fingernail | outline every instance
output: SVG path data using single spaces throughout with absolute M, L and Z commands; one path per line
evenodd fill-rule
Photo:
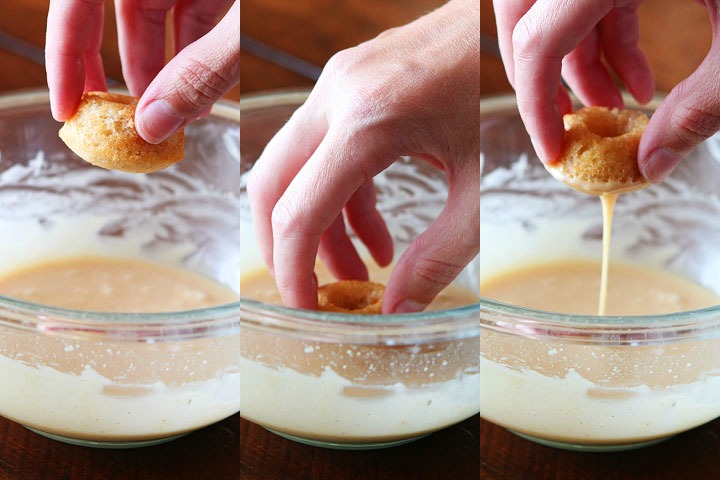
M 410 313 L 422 311 L 427 305 L 410 299 L 401 301 L 395 308 L 395 313 Z
M 675 169 L 682 159 L 682 156 L 666 147 L 661 147 L 652 152 L 645 166 L 644 176 L 652 183 L 660 183 Z
M 145 109 L 141 111 L 138 117 L 138 133 L 146 140 L 150 143 L 157 144 L 165 140 L 171 135 L 183 124 L 185 119 L 180 115 L 163 99 L 158 99 L 149 104 Z

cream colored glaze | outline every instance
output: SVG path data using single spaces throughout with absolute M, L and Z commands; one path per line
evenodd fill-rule
M 589 315 L 596 314 L 601 266 L 594 262 L 568 261 L 535 265 L 481 282 L 481 293 L 484 297 L 523 307 L 562 313 Z M 720 304 L 719 295 L 682 277 L 658 270 L 618 263 L 610 263 L 609 272 L 613 279 L 608 286 L 607 297 L 607 315 L 655 315 L 697 309 Z
M 564 170 L 561 164 L 556 166 L 546 165 L 546 169 L 557 179 L 574 189 L 583 193 L 599 196 L 601 202 L 603 219 L 603 243 L 601 277 L 599 289 L 597 313 L 600 317 L 606 314 L 607 304 L 608 274 L 608 268 L 610 260 L 610 250 L 612 231 L 612 223 L 615 205 L 620 194 L 645 188 L 650 184 L 644 181 L 637 183 L 627 183 L 599 182 L 584 180 L 574 177 Z
M 281 304 L 281 299 L 273 278 L 266 269 L 259 269 L 241 277 L 240 284 L 241 296 L 270 304 Z M 450 285 L 437 295 L 433 302 L 428 306 L 426 310 L 439 310 L 451 308 L 458 306 L 471 304 L 477 302 L 477 296 L 471 292 L 455 285 Z M 370 274 L 372 280 L 386 285 L 392 270 L 371 267 Z M 332 276 L 322 264 L 317 264 L 316 273 L 320 285 L 335 281 Z
M 199 428 L 231 415 L 239 410 L 238 335 L 170 342 L 123 341 L 105 338 L 98 332 L 89 332 L 87 338 L 83 335 L 41 335 L 35 332 L 2 327 L 0 331 L 0 373 L 4 388 L 0 389 L 0 414 L 38 430 L 70 438 L 97 441 L 132 441 L 165 438 Z M 68 308 L 112 312 L 163 312 L 193 309 L 230 302 L 238 298 L 232 291 L 208 279 L 181 269 L 139 260 L 101 257 L 80 257 L 41 263 L 0 277 L 0 290 L 2 294 L 34 302 Z
M 608 346 L 578 343 L 566 338 L 561 341 L 487 332 L 481 338 L 481 413 L 483 417 L 513 430 L 544 439 L 582 445 L 624 445 L 661 438 L 695 427 L 720 415 L 720 367 L 717 363 L 718 340 L 709 340 L 664 344 Z M 562 313 L 591 315 L 595 313 L 600 264 L 592 262 L 567 261 L 534 266 L 507 273 L 481 283 L 481 294 L 486 297 L 523 307 Z M 612 279 L 608 291 L 608 315 L 651 315 L 690 310 L 720 304 L 718 295 L 682 277 L 658 270 L 614 263 L 609 268 Z
M 643 189 L 648 187 L 649 183 L 645 181 L 635 183 L 603 181 L 591 181 L 572 176 L 567 172 L 561 169 L 559 164 L 545 164 L 546 169 L 555 179 L 560 181 L 569 187 L 579 192 L 596 196 L 600 196 L 604 194 L 621 194 Z
M 139 313 L 180 311 L 202 308 L 229 303 L 237 299 L 236 295 L 227 288 L 209 279 L 182 269 L 135 259 L 124 259 L 104 257 L 80 257 L 41 263 L 5 275 L 0 278 L 0 294 L 30 302 L 70 309 L 109 312 Z
M 618 194 L 614 193 L 603 193 L 600 197 L 602 207 L 603 221 L 603 246 L 602 257 L 601 280 L 599 292 L 598 307 L 598 316 L 606 315 L 607 305 L 607 295 L 610 257 L 610 250 L 612 231 L 612 223 L 615 206 Z
M 350 444 L 392 441 L 415 437 L 456 423 L 477 413 L 479 394 L 478 370 L 479 344 L 477 337 L 454 341 L 400 345 L 368 345 L 347 343 L 314 341 L 244 328 L 241 341 L 241 416 L 269 428 L 304 438 Z M 280 298 L 270 274 L 264 270 L 241 277 L 240 290 L 243 297 L 256 299 L 265 303 L 280 303 Z M 457 287 L 451 287 L 441 294 L 431 307 L 437 309 L 477 302 L 477 295 Z M 371 269 L 370 276 L 375 281 L 386 283 L 389 272 Z M 318 264 L 317 273 L 320 285 L 333 280 L 327 271 Z

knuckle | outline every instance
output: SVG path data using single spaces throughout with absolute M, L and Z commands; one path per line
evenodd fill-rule
M 674 111 L 675 123 L 677 127 L 677 135 L 681 141 L 689 145 L 696 145 L 708 138 L 720 129 L 720 114 L 711 110 L 689 106 L 685 106 Z
M 291 208 L 287 203 L 281 199 L 274 207 L 271 214 L 271 223 L 273 235 L 280 238 L 292 238 L 297 236 L 298 232 L 302 230 L 303 220 L 299 209 Z
M 406 60 L 394 62 L 384 62 L 380 68 L 376 68 L 373 76 L 362 75 L 367 69 L 367 63 L 374 63 L 376 54 L 372 49 L 359 46 L 336 53 L 328 62 L 326 67 L 328 78 L 332 83 L 334 88 L 343 92 L 341 109 L 348 118 L 358 118 L 366 121 L 375 117 L 380 113 L 386 114 L 393 111 L 392 107 L 396 106 L 398 97 L 405 95 L 398 87 L 414 68 L 414 61 Z
M 425 283 L 429 284 L 430 288 L 434 290 L 440 290 L 452 282 L 460 271 L 462 270 L 463 266 L 455 263 L 435 258 L 420 257 L 414 265 L 414 274 Z
M 232 87 L 232 79 L 228 72 L 221 68 L 215 68 L 211 65 L 197 59 L 190 58 L 182 64 L 177 73 L 177 77 L 179 81 L 176 91 L 177 94 L 183 104 L 194 107 L 199 106 L 208 106 L 223 95 L 228 89 Z
M 324 73 L 332 77 L 342 77 L 350 72 L 357 61 L 356 48 L 350 48 L 338 52 L 331 56 L 324 69 Z
M 536 55 L 539 40 L 535 28 L 527 21 L 523 18 L 518 22 L 513 30 L 511 41 L 512 41 L 513 55 L 518 59 L 533 59 Z

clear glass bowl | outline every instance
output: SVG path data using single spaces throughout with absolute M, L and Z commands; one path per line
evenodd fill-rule
M 0 96 L 0 274 L 44 260 L 93 255 L 143 259 L 180 267 L 206 275 L 238 291 L 239 267 L 239 111 L 237 105 L 217 105 L 210 116 L 186 128 L 186 159 L 167 170 L 143 176 L 99 169 L 75 157 L 58 138 L 59 124 L 51 119 L 47 91 Z M 133 447 L 163 442 L 228 417 L 239 410 L 239 302 L 191 311 L 156 314 L 116 314 L 59 309 L 0 296 L 0 414 L 49 437 L 74 444 L 107 447 Z
M 453 309 L 412 314 L 359 316 L 290 309 L 245 298 L 241 290 L 241 416 L 290 439 L 317 446 L 347 449 L 379 448 L 405 443 L 478 414 L 479 307 L 477 303 Z M 379 209 L 385 218 L 395 241 L 396 257 L 433 220 L 444 204 L 447 188 L 442 173 L 422 161 L 404 157 L 376 179 Z M 307 96 L 307 92 L 285 92 L 241 98 L 241 174 L 243 186 L 248 173 L 269 140 Z M 253 234 L 249 206 L 243 187 L 241 222 L 242 274 L 263 268 Z M 478 291 L 479 272 L 476 258 L 458 278 L 457 283 L 474 292 Z
M 604 451 L 629 449 L 651 444 L 720 417 L 720 307 L 666 315 L 627 317 L 576 316 L 530 310 L 481 298 L 481 417 L 545 445 L 577 450 Z M 481 105 L 481 266 L 483 279 L 508 270 L 543 261 L 574 259 L 600 259 L 602 222 L 599 199 L 573 191 L 551 177 L 537 160 L 518 113 L 513 96 L 484 100 Z M 619 197 L 614 220 L 611 260 L 663 269 L 693 280 L 720 293 L 720 198 L 716 192 L 720 171 L 720 137 L 702 144 L 665 183 Z M 658 100 L 645 109 L 651 113 Z

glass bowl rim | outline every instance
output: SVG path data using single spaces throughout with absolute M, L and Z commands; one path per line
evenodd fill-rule
M 660 315 L 630 316 L 605 316 L 564 314 L 526 308 L 499 302 L 484 297 L 480 294 L 480 323 L 483 330 L 527 336 L 534 338 L 558 341 L 559 337 L 574 343 L 609 344 L 667 343 L 669 340 L 694 339 L 707 334 L 720 335 L 720 305 L 700 309 Z M 498 116 L 518 115 L 516 98 L 513 93 L 482 98 L 480 102 L 480 113 L 481 133 L 483 122 Z M 626 107 L 654 111 L 665 97 L 657 94 L 647 105 L 640 105 L 626 91 L 623 96 Z M 578 98 L 573 96 L 573 104 L 578 106 Z
M 202 337 L 231 334 L 238 330 L 239 301 L 205 308 L 174 312 L 148 313 L 122 313 L 90 311 L 53 307 L 0 295 L 0 326 L 42 331 L 46 333 L 56 333 L 61 335 L 86 337 L 96 335 L 115 337 L 141 337 L 146 341 L 156 338 L 168 339 L 167 334 L 174 338 Z M 13 110 L 49 108 L 49 90 L 40 88 L 18 91 L 0 95 L 0 114 Z M 209 116 L 239 122 L 239 103 L 224 99 L 214 105 Z M 111 91 L 127 94 L 127 90 L 111 89 Z M 182 330 L 177 327 L 190 327 Z
M 240 300 L 241 320 L 241 328 L 248 328 L 258 331 L 278 333 L 289 336 L 301 336 L 306 339 L 313 338 L 320 341 L 339 340 L 351 338 L 353 343 L 377 343 L 381 338 L 383 343 L 416 343 L 420 341 L 438 341 L 477 337 L 479 333 L 480 302 L 450 309 L 391 315 L 355 315 L 288 308 L 283 306 L 272 305 L 245 298 L 241 296 Z M 311 89 L 283 89 L 272 91 L 264 91 L 247 95 L 240 99 L 240 114 L 273 107 L 299 107 L 307 98 Z

